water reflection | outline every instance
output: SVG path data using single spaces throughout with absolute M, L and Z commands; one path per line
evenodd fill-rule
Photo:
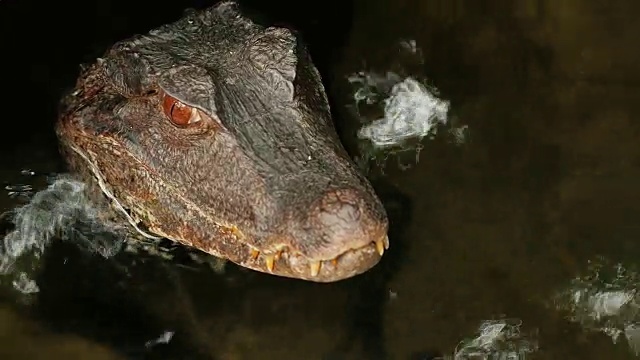
M 25 317 L 48 330 L 33 338 L 32 330 L 4 330 L 0 346 L 7 358 L 35 358 L 56 352 L 69 357 L 49 343 L 69 342 L 81 354 L 105 353 L 105 358 L 206 359 L 323 359 L 402 359 L 452 356 L 461 340 L 472 338 L 482 323 L 507 318 L 519 319 L 521 332 L 534 335 L 540 349 L 526 358 L 634 359 L 628 345 L 570 320 L 565 312 L 548 307 L 549 301 L 589 268 L 589 261 L 601 257 L 627 268 L 637 267 L 640 205 L 640 171 L 639 126 L 633 117 L 640 105 L 640 51 L 634 46 L 640 25 L 634 18 L 640 6 L 631 0 L 608 3 L 528 1 L 509 6 L 485 1 L 357 1 L 355 19 L 344 52 L 328 78 L 335 110 L 346 121 L 338 125 L 349 148 L 357 152 L 357 123 L 346 108 L 353 96 L 346 77 L 361 70 L 396 71 L 431 81 L 451 104 L 450 113 L 468 125 L 471 137 L 457 147 L 439 137 L 423 140 L 419 163 L 412 154 L 403 160 L 415 162 L 408 170 L 388 162 L 384 170 L 374 167 L 371 176 L 390 213 L 392 246 L 382 263 L 367 274 L 342 283 L 321 285 L 270 277 L 229 266 L 221 276 L 207 266 L 184 259 L 169 261 L 152 256 L 120 254 L 110 259 L 82 252 L 68 243 L 55 243 L 47 250 L 36 278 L 39 289 L 32 303 L 18 303 L 3 290 L 2 324 L 23 323 Z M 52 142 L 42 142 L 35 152 L 16 146 L 23 157 L 3 161 L 3 178 L 7 184 L 26 184 L 19 171 L 25 166 L 40 172 L 57 171 Z M 400 39 L 414 39 L 423 53 L 420 62 L 397 57 L 396 45 Z M 3 198 L 5 209 L 16 205 L 19 199 Z M 42 180 L 27 184 L 40 191 L 47 186 Z M 174 334 L 168 342 L 150 343 L 168 333 Z M 23 345 L 35 341 L 42 345 L 37 349 Z M 50 132 L 50 122 L 37 131 Z

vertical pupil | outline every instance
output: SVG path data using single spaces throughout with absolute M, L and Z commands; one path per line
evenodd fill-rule
M 173 118 L 174 113 L 173 115 L 176 106 L 176 102 L 174 102 L 171 106 L 170 110 L 170 114 L 172 118 Z

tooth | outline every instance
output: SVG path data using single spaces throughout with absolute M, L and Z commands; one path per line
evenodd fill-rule
M 270 272 L 273 272 L 274 266 L 275 256 L 273 255 L 265 255 L 265 260 L 267 268 Z
M 319 261 L 311 261 L 310 264 L 311 276 L 315 277 L 316 276 L 317 276 L 320 270 L 321 266 L 321 262 Z
M 381 238 L 379 241 L 378 239 L 375 243 L 377 251 L 378 252 L 380 256 L 383 256 L 385 249 L 384 241 Z
M 254 260 L 256 260 L 260 254 L 261 253 L 257 250 L 253 249 L 251 251 L 251 258 Z
M 384 238 L 384 242 L 385 248 L 386 249 L 388 250 L 390 245 L 389 238 L 387 234 Z

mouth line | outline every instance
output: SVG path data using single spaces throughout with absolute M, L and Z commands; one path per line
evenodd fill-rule
M 324 266 L 330 264 L 334 267 L 338 267 L 340 263 L 340 259 L 347 255 L 369 250 L 372 248 L 382 257 L 384 253 L 389 247 L 389 242 L 388 235 L 385 234 L 377 239 L 363 246 L 346 250 L 336 257 L 329 259 L 312 259 L 307 257 L 300 252 L 288 248 L 284 248 L 275 252 L 265 252 L 252 248 L 250 256 L 251 262 L 260 267 L 266 267 L 269 273 L 276 271 L 276 263 L 282 259 L 295 257 L 297 260 L 301 259 L 307 263 L 308 271 L 311 277 L 316 277 Z
M 357 269 L 340 268 L 341 259 L 352 256 L 372 256 L 375 250 L 380 258 L 390 246 L 387 233 L 362 246 L 344 251 L 334 258 L 320 259 L 312 259 L 289 247 L 282 248 L 274 252 L 270 250 L 261 251 L 239 239 L 239 245 L 250 248 L 248 256 L 245 260 L 250 267 L 258 270 L 276 275 L 281 272 L 277 267 L 285 265 L 289 268 L 285 272 L 295 271 L 293 273 L 309 280 L 319 281 L 322 276 L 318 276 L 323 268 L 327 271 L 348 271 Z M 118 212 L 122 214 L 134 229 L 145 238 L 153 240 L 161 239 L 165 237 L 145 229 L 143 224 L 134 213 L 135 212 L 121 203 L 105 184 L 103 175 L 89 156 L 76 146 L 70 145 L 71 149 L 84 159 L 104 195 L 109 199 L 111 204 Z M 206 249 L 194 248 L 207 252 Z M 182 242 L 174 239 L 171 241 Z M 279 264 L 283 262 L 282 259 L 287 263 Z M 297 266 L 293 266 L 294 261 Z
M 70 144 L 70 148 L 85 160 L 91 173 L 93 174 L 102 193 L 107 197 L 112 207 L 125 217 L 125 218 L 135 230 L 145 238 L 153 240 L 158 240 L 162 238 L 152 234 L 151 234 L 139 227 L 139 222 L 133 217 L 131 213 L 117 198 L 108 188 L 105 182 L 104 177 L 90 157 L 77 147 Z

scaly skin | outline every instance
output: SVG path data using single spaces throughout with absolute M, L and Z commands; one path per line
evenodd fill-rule
M 388 246 L 388 221 L 384 208 L 367 180 L 358 171 L 341 144 L 333 126 L 326 95 L 319 75 L 300 39 L 290 29 L 259 26 L 243 14 L 236 3 L 225 2 L 200 12 L 192 12 L 176 22 L 116 44 L 103 57 L 83 71 L 73 92 L 64 98 L 56 130 L 70 169 L 96 185 L 141 233 L 163 237 L 258 271 L 318 282 L 331 282 L 351 277 L 374 267 Z

